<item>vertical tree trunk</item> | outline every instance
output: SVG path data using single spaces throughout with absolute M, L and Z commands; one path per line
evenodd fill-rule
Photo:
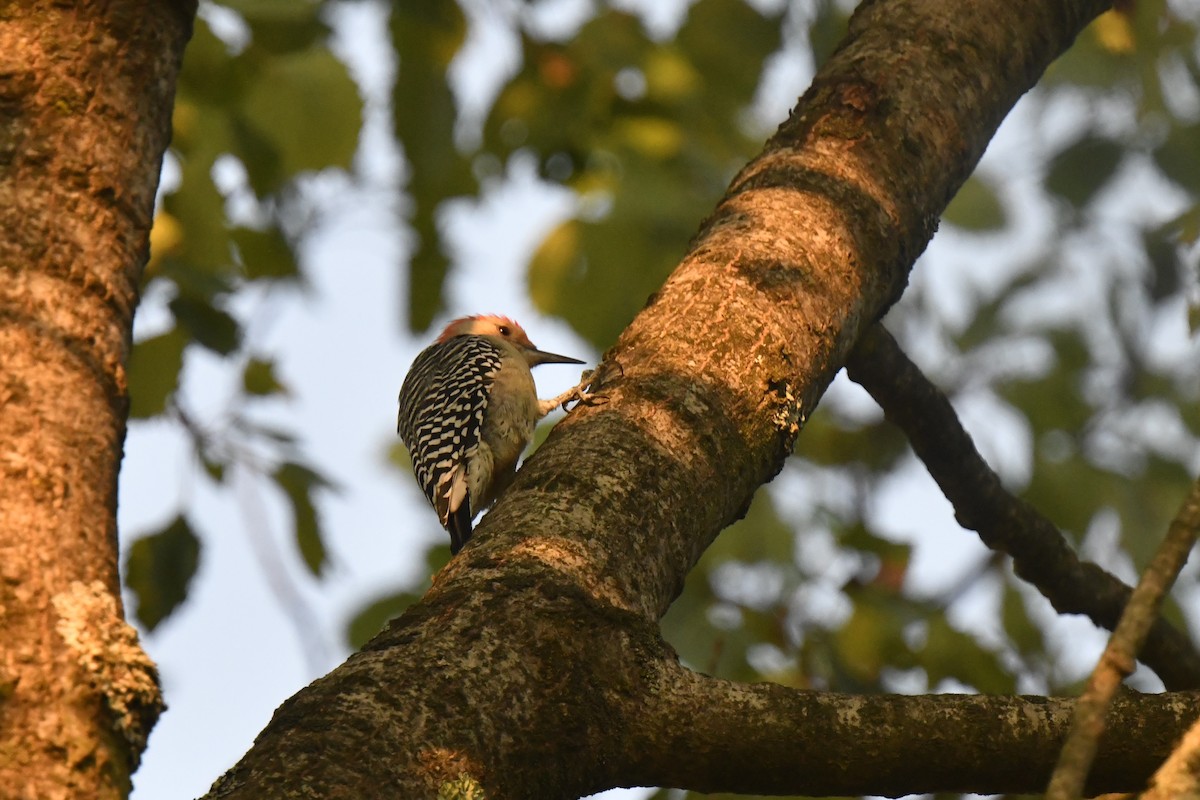
M 195 7 L 195 2 L 0 0 L 0 353 L 0 788 L 10 798 L 122 797 L 129 793 L 130 777 L 161 705 L 154 668 L 123 619 L 116 554 L 116 487 L 128 405 L 124 370 L 162 156 L 168 141 L 175 82 Z

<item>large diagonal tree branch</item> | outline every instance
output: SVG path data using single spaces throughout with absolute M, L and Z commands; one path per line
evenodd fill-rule
M 1003 116 L 1105 3 L 1100 0 L 880 0 L 864 3 L 851 20 L 848 36 L 763 152 L 739 174 L 673 275 L 605 356 L 614 377 L 600 388 L 608 402 L 579 410 L 555 431 L 423 599 L 342 666 L 285 702 L 239 764 L 214 786 L 212 797 L 370 797 L 384 787 L 394 796 L 434 797 L 446 782 L 482 787 L 489 798 L 564 798 L 635 780 L 690 783 L 670 762 L 688 745 L 718 756 L 740 751 L 736 733 L 706 726 L 703 744 L 666 726 L 650 730 L 647 713 L 688 726 L 697 706 L 664 691 L 673 656 L 657 637 L 657 620 L 678 593 L 687 573 L 719 531 L 742 514 L 755 490 L 780 470 L 801 427 L 861 333 L 897 298 L 942 209 L 974 166 Z M 896 792 L 962 784 L 963 764 L 926 763 L 921 786 L 890 786 Z M 832 783 L 832 777 L 790 768 L 777 784 L 797 793 Z M 896 702 L 892 698 L 827 698 L 847 714 L 871 714 Z M 833 770 L 870 775 L 881 754 L 849 750 Z M 632 730 L 665 740 L 642 743 L 661 763 L 640 759 L 631 776 L 627 736 Z M 693 700 L 724 693 L 726 707 L 743 689 L 696 680 Z M 978 699 L 943 697 L 926 701 L 950 715 Z M 988 755 L 1024 768 L 1026 749 Z M 972 714 L 960 714 L 954 734 L 970 739 Z M 815 733 L 831 733 L 834 716 L 814 716 Z M 1129 781 L 1143 780 L 1150 770 L 1130 767 Z M 1025 730 L 1032 738 L 1039 722 L 1029 718 Z
M 883 409 L 888 420 L 902 429 L 915 451 L 955 510 L 955 516 L 964 527 L 975 531 L 988 547 L 1011 555 L 1015 572 L 1038 589 L 1059 613 L 1085 614 L 1099 626 L 1114 631 L 1133 589 L 1097 565 L 1079 559 L 1060 531 L 1034 508 L 1005 490 L 995 472 L 987 465 L 958 419 L 948 398 L 923 375 L 882 325 L 876 325 L 864 334 L 846 366 L 851 379 L 863 386 Z M 1158 674 L 1169 689 L 1200 689 L 1200 661 L 1188 638 L 1161 617 L 1152 624 L 1141 657 Z

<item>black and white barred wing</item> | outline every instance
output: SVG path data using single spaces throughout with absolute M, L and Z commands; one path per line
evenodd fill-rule
M 498 346 L 484 338 L 475 336 L 458 336 L 427 348 L 418 355 L 403 383 L 399 399 L 398 431 L 410 453 L 416 478 L 435 509 L 443 526 L 447 526 L 450 518 L 462 505 L 468 493 L 466 465 L 478 449 L 489 394 L 496 374 L 501 366 L 501 352 Z

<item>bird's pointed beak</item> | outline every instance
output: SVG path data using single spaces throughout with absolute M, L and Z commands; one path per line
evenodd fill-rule
M 542 351 L 535 348 L 527 352 L 530 358 L 531 366 L 550 363 L 561 364 L 582 364 L 587 363 L 582 360 L 570 357 Z

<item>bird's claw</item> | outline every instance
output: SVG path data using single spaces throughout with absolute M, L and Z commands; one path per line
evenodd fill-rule
M 618 362 L 613 364 L 603 363 L 596 368 L 582 371 L 580 383 L 552 399 L 547 401 L 543 401 L 543 414 L 560 407 L 568 413 L 581 405 L 586 406 L 592 406 L 601 405 L 608 402 L 608 398 L 599 395 L 600 388 L 607 383 L 613 366 L 623 375 L 623 370 Z

